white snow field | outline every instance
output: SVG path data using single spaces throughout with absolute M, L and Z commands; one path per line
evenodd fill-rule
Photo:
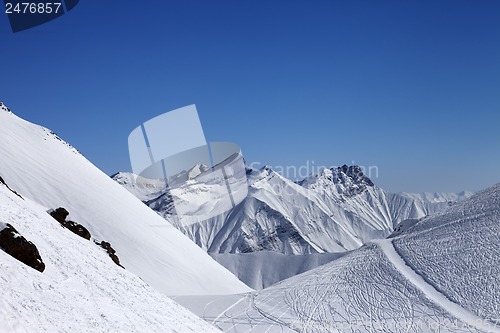
M 69 218 L 87 228 L 96 240 L 110 242 L 125 268 L 140 277 L 147 283 L 167 295 L 186 295 L 229 294 L 246 292 L 251 290 L 231 273 L 212 259 L 209 255 L 156 213 L 94 166 L 77 151 L 46 128 L 32 124 L 11 113 L 0 110 L 0 175 L 11 188 L 48 209 L 62 207 L 68 210 L 70 214 Z
M 439 214 L 422 219 L 413 226 L 392 238 L 370 242 L 362 247 L 330 263 L 283 281 L 269 288 L 237 297 L 229 296 L 198 298 L 180 297 L 175 299 L 226 332 L 500 332 L 500 252 L 500 183 Z
M 18 261 L 0 249 L 0 333 L 64 332 L 214 332 L 218 330 L 159 292 L 132 273 L 114 264 L 106 252 L 91 241 L 86 240 L 64 228 L 46 212 L 46 208 L 39 205 L 28 199 L 23 200 L 0 184 L 0 228 L 8 222 L 24 237 L 35 244 L 46 266 L 42 273 Z

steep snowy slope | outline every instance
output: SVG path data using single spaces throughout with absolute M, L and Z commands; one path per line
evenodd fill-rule
M 139 276 L 145 281 L 167 295 L 192 294 L 223 294 L 243 292 L 250 290 L 225 268 L 220 265 L 180 232 L 94 166 L 73 148 L 47 129 L 27 122 L 10 113 L 0 110 L 0 174 L 11 187 L 28 198 L 48 208 L 63 207 L 69 211 L 71 219 L 87 227 L 95 239 L 109 241 L 115 249 L 124 267 Z
M 442 213 L 423 219 L 400 235 L 393 238 L 371 242 L 341 258 L 311 271 L 295 276 L 267 289 L 238 297 L 214 297 L 210 299 L 197 299 L 181 298 L 176 299 L 227 332 L 396 332 L 500 332 L 499 306 L 500 302 L 500 288 L 497 283 L 500 272 L 498 243 L 500 245 L 500 184 L 481 192 Z M 210 301 L 211 307 L 203 307 L 202 302 Z
M 0 229 L 8 222 L 23 236 L 35 244 L 46 266 L 45 270 L 41 273 L 23 264 L 0 249 L 0 332 L 172 332 L 216 332 L 215 328 L 163 295 L 136 276 L 114 264 L 103 249 L 63 228 L 47 213 L 45 208 L 27 199 L 21 199 L 0 183 Z

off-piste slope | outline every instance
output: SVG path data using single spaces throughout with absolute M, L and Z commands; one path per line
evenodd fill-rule
M 224 294 L 244 292 L 250 289 L 226 269 L 218 264 L 194 243 L 166 221 L 84 158 L 79 152 L 47 129 L 30 123 L 7 111 L 0 110 L 0 174 L 10 187 L 32 200 L 48 208 L 64 207 L 70 214 L 69 218 L 86 227 L 95 239 L 109 241 L 117 252 L 123 266 L 140 277 L 146 282 L 167 295 L 206 294 Z
M 47 213 L 46 209 L 28 199 L 22 199 L 0 184 L 0 230 L 8 224 L 14 227 L 20 236 L 24 237 L 35 245 L 45 265 L 42 273 L 22 263 L 0 249 L 0 332 L 153 332 L 213 332 L 218 331 L 213 327 L 153 288 L 132 273 L 114 264 L 105 251 L 92 242 L 80 237 L 63 227 Z
M 418 221 L 414 226 L 391 238 L 371 242 L 339 259 L 315 269 L 293 277 L 261 291 L 252 293 L 238 299 L 227 297 L 211 299 L 211 307 L 202 308 L 199 304 L 191 309 L 227 332 L 237 332 L 243 330 L 251 332 L 333 332 L 337 330 L 343 332 L 500 332 L 499 310 L 500 294 L 498 279 L 500 272 L 498 247 L 500 231 L 500 184 L 479 193 L 439 214 Z M 178 299 L 191 308 L 192 299 Z

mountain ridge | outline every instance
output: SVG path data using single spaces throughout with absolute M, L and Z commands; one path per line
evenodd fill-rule
M 363 174 L 361 167 L 345 165 L 337 168 L 325 169 L 298 182 L 291 181 L 265 166 L 257 170 L 247 167 L 248 195 L 243 201 L 227 213 L 213 217 L 203 222 L 189 225 L 176 224 L 173 213 L 174 201 L 165 190 L 165 183 L 161 180 L 146 180 L 142 182 L 130 182 L 134 175 L 123 173 L 114 177 L 116 181 L 140 198 L 148 198 L 142 201 L 167 220 L 172 220 L 174 225 L 211 256 L 254 289 L 261 289 L 274 284 L 278 281 L 332 260 L 336 256 L 325 256 L 320 261 L 306 255 L 339 254 L 354 250 L 371 240 L 388 237 L 404 221 L 404 230 L 414 221 L 443 210 L 454 204 L 450 200 L 454 199 L 458 202 L 471 194 L 465 191 L 462 195 L 450 193 L 431 194 L 399 194 L 387 192 L 377 186 Z M 268 265 L 264 256 L 256 255 L 261 252 L 273 252 L 284 256 L 271 256 L 275 265 Z M 289 271 L 278 273 L 272 271 L 288 265 Z M 256 275 L 252 272 L 266 266 L 266 271 Z M 301 258 L 291 258 L 297 255 Z

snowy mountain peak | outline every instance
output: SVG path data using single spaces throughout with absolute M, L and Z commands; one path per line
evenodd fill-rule
M 246 166 L 246 174 L 248 179 L 249 185 L 251 185 L 267 179 L 273 178 L 274 176 L 278 176 L 280 175 L 269 166 L 265 165 L 264 166 L 258 169 L 256 169 Z
M 335 183 L 344 185 L 349 184 L 354 184 L 370 186 L 374 186 L 374 184 L 369 178 L 364 175 L 362 168 L 356 165 L 349 166 L 345 165 L 341 167 L 329 169 L 333 172 L 334 177 L 332 181 Z
M 366 176 L 364 175 L 363 170 L 360 166 L 354 165 L 349 166 L 344 165 L 340 167 L 326 169 L 322 169 L 318 174 L 314 174 L 297 183 L 300 185 L 311 190 L 321 190 L 327 188 L 333 189 L 336 193 L 341 194 L 347 197 L 351 197 L 364 192 L 369 187 L 373 187 L 374 183 Z

